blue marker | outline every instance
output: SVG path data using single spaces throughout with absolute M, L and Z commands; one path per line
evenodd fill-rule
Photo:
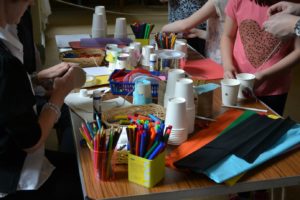
M 147 135 L 145 134 L 148 134 L 144 131 L 141 135 L 141 137 L 140 150 L 139 155 L 140 157 L 144 157 L 145 152 L 146 148 L 146 139 Z
M 164 147 L 166 145 L 162 142 L 160 142 L 160 143 L 157 147 L 152 153 L 149 157 L 149 160 L 151 160 L 155 158 L 160 152 Z

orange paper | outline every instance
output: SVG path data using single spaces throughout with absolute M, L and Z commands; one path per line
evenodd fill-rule
M 206 129 L 200 131 L 196 133 L 190 138 L 185 142 L 171 152 L 166 158 L 166 164 L 167 166 L 173 168 L 177 168 L 172 164 L 178 160 L 183 158 L 197 150 L 213 140 L 227 127 L 240 116 L 243 112 L 243 111 L 236 109 L 230 109 L 216 119 L 217 121 L 210 124 L 210 126 Z
M 184 70 L 194 78 L 202 80 L 212 80 L 219 79 L 223 78 L 224 71 L 222 66 L 214 61 L 208 58 L 209 59 L 202 59 L 192 60 L 188 60 L 183 68 Z

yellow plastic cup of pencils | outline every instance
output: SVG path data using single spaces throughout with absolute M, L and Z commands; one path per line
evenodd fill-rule
M 96 179 L 102 181 L 111 181 L 115 179 L 116 156 L 113 150 L 112 152 L 107 151 L 103 151 L 91 150 L 90 149 L 93 163 L 94 174 Z
M 140 42 L 141 44 L 141 46 L 145 46 L 149 45 L 150 41 L 149 37 L 148 39 L 141 38 L 137 38 L 136 37 L 135 42 Z

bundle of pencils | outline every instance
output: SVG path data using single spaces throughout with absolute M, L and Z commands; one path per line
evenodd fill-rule
M 111 127 L 110 129 L 106 130 L 102 126 L 98 115 L 96 115 L 96 122 L 88 122 L 82 123 L 82 125 L 79 129 L 82 136 L 86 142 L 89 148 L 93 153 L 93 159 L 95 174 L 102 180 L 108 180 L 113 177 L 112 161 L 113 153 L 118 141 L 122 131 L 122 128 L 118 127 L 118 128 Z
M 173 49 L 175 44 L 176 38 L 176 34 L 174 33 L 167 33 L 163 32 L 160 32 L 156 33 L 154 37 L 156 42 L 159 49 Z
M 137 156 L 152 160 L 158 155 L 163 152 L 166 147 L 170 133 L 171 133 L 172 126 L 170 125 L 165 128 L 164 121 L 151 114 L 147 115 L 152 119 L 150 120 L 139 120 L 135 121 L 130 125 L 126 128 L 129 145 L 130 153 Z
M 154 24 L 142 23 L 134 22 L 136 23 L 130 24 L 132 30 L 134 34 L 136 39 L 149 39 L 151 33 L 154 27 Z

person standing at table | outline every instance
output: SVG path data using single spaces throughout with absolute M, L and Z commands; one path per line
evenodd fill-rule
M 221 48 L 224 71 L 224 78 L 235 78 L 236 74 L 242 72 L 255 74 L 256 77 L 254 89 L 254 95 L 280 115 L 282 115 L 291 81 L 291 69 L 295 63 L 299 62 L 300 54 L 300 38 L 291 39 L 284 42 L 267 32 L 262 30 L 263 24 L 268 18 L 268 7 L 279 1 L 267 0 L 229 0 L 226 7 L 226 17 L 223 35 L 221 41 Z
M 76 159 L 65 154 L 56 152 L 48 151 L 44 152 L 44 144 L 54 124 L 58 119 L 60 115 L 60 107 L 62 106 L 65 96 L 73 89 L 84 83 L 85 76 L 81 69 L 72 65 L 73 64 L 63 63 L 42 71 L 36 75 L 38 79 L 54 79 L 53 84 L 53 91 L 49 100 L 44 106 L 39 116 L 37 116 L 35 107 L 35 100 L 30 79 L 26 68 L 24 65 L 23 46 L 19 40 L 16 27 L 25 11 L 29 5 L 33 4 L 33 0 L 1 0 L 0 3 L 0 150 L 0 198 L 5 200 L 18 199 L 83 199 L 77 165 Z
M 208 0 L 161 0 L 159 1 L 164 2 L 168 1 L 168 19 L 169 23 L 175 22 L 175 21 L 179 20 L 184 19 L 190 16 L 195 12 L 201 8 L 207 1 Z M 196 37 L 192 38 L 187 38 L 187 43 L 193 48 L 199 52 L 203 55 L 205 54 L 205 39 L 204 39 Z M 195 28 L 202 30 L 206 30 L 206 23 L 201 23 Z
M 287 38 L 295 36 L 300 37 L 300 3 L 295 3 L 283 1 L 274 5 L 269 8 L 268 13 L 270 17 L 264 24 L 264 29 L 272 34 L 276 37 L 284 39 Z
M 199 10 L 194 13 L 189 17 L 184 19 L 178 20 L 172 23 L 166 25 L 162 27 L 162 32 L 174 32 L 178 33 L 179 32 L 184 33 L 188 38 L 192 38 L 197 37 L 202 38 L 206 40 L 205 51 L 205 56 L 211 58 L 217 63 L 221 63 L 220 41 L 221 35 L 223 31 L 223 27 L 225 19 L 225 15 L 224 11 L 228 0 L 208 0 Z M 207 31 L 205 31 L 195 28 L 198 24 L 202 23 L 207 20 Z

